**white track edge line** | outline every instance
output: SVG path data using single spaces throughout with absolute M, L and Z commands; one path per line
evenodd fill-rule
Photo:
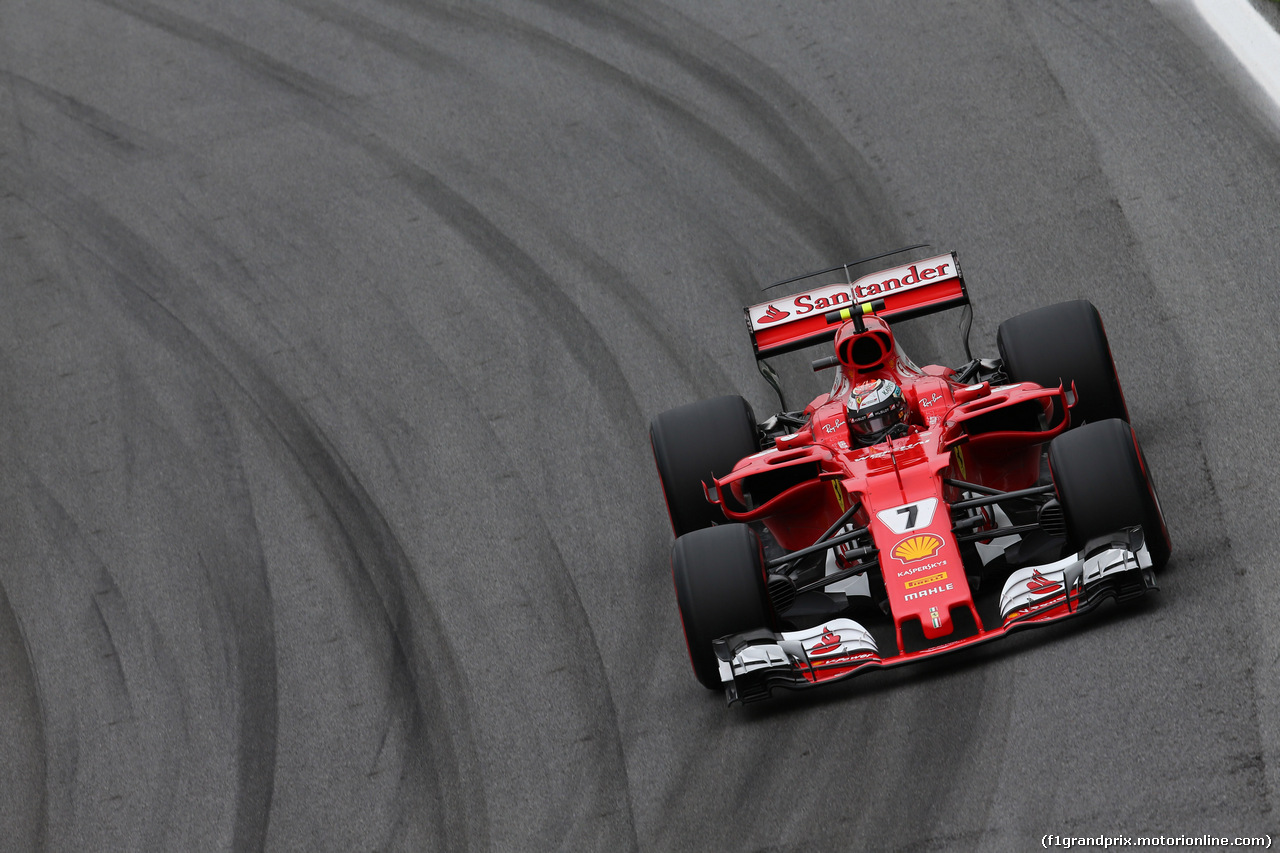
M 1201 17 L 1235 56 L 1276 106 L 1280 108 L 1280 36 L 1259 12 L 1246 0 L 1190 0 Z

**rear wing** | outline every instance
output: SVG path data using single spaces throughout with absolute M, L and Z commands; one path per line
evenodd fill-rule
M 828 323 L 826 315 L 830 312 L 876 302 L 874 313 L 887 321 L 908 319 L 946 309 L 968 305 L 969 299 L 956 254 L 952 252 L 863 276 L 855 280 L 823 286 L 748 307 L 745 311 L 756 360 L 833 340 L 839 327 Z

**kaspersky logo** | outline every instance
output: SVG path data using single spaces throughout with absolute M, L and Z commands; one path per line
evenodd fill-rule
M 894 546 L 890 552 L 893 557 L 903 563 L 907 563 L 930 558 L 936 555 L 943 545 L 943 541 L 939 536 L 932 534 L 917 534 L 901 541 Z
M 790 312 L 780 310 L 774 305 L 770 305 L 757 322 L 764 324 L 778 322 L 785 319 L 790 316 Z

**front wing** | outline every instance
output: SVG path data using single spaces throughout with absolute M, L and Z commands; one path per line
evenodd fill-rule
M 1150 554 L 1144 543 L 1135 550 L 1113 545 L 1086 558 L 1078 554 L 1056 562 L 1017 570 L 1007 580 L 1000 597 L 1001 625 L 965 638 L 918 651 L 882 657 L 871 632 L 853 619 L 839 618 L 807 630 L 778 633 L 760 629 L 723 638 L 714 644 L 728 704 L 766 699 L 774 688 L 801 689 L 842 680 L 876 669 L 883 669 L 934 657 L 994 640 L 1020 629 L 1051 624 L 1092 609 L 1107 599 L 1126 600 L 1156 589 Z

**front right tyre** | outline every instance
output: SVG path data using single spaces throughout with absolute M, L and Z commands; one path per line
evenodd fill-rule
M 771 626 L 765 579 L 762 548 L 757 533 L 745 524 L 727 524 L 690 532 L 677 538 L 672 553 L 673 579 L 689 656 L 696 677 L 709 690 L 723 689 L 718 661 L 712 646 L 713 641 L 725 636 Z

